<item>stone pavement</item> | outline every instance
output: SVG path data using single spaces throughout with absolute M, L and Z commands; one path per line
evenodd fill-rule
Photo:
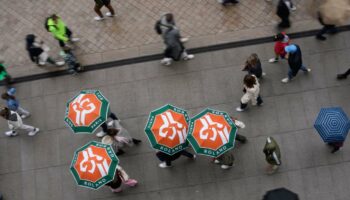
M 24 121 L 41 128 L 41 132 L 34 137 L 29 137 L 25 133 L 11 139 L 0 133 L 0 192 L 4 193 L 5 200 L 72 200 L 153 199 L 201 200 L 206 199 L 225 200 L 229 199 L 260 200 L 266 190 L 281 187 L 286 187 L 298 193 L 302 200 L 348 200 L 350 195 L 350 143 L 348 139 L 340 151 L 333 155 L 314 130 L 313 123 L 321 107 L 340 106 L 350 115 L 350 80 L 336 81 L 335 75 L 346 70 L 350 62 L 350 35 L 348 31 L 331 37 L 325 42 L 318 42 L 313 37 L 293 40 L 302 47 L 304 55 L 304 63 L 314 71 L 307 75 L 300 73 L 291 84 L 283 84 L 279 81 L 286 76 L 287 70 L 286 62 L 271 64 L 264 61 L 272 56 L 272 43 L 198 54 L 195 59 L 187 62 L 180 62 L 168 67 L 162 66 L 155 61 L 88 72 L 75 76 L 65 76 L 17 84 L 18 96 L 23 106 L 32 112 L 32 116 Z M 122 122 L 134 137 L 142 139 L 143 143 L 138 147 L 128 149 L 126 154 L 120 157 L 122 165 L 130 175 L 139 181 L 139 186 L 127 189 L 120 194 L 113 194 L 105 187 L 95 191 L 76 186 L 75 182 L 69 171 L 69 166 L 75 150 L 91 140 L 98 140 L 94 135 L 74 135 L 64 124 L 65 103 L 80 90 L 89 88 L 100 89 L 111 102 L 111 109 L 121 118 Z M 195 162 L 182 158 L 176 161 L 171 169 L 159 169 L 154 150 L 150 147 L 143 130 L 150 111 L 167 103 L 188 109 L 191 117 L 208 107 L 225 111 L 245 122 L 246 128 L 239 132 L 248 137 L 249 143 L 235 147 L 236 167 L 226 171 L 209 162 L 209 158 L 200 155 Z M 261 107 L 250 107 L 246 113 L 238 113 L 234 109 L 239 103 L 242 92 L 242 79 L 244 74 L 241 70 L 245 58 L 255 51 L 263 61 L 263 68 L 267 75 L 261 82 L 262 94 L 265 104 Z M 262 151 L 265 139 L 269 135 L 274 136 L 280 144 L 282 153 L 282 166 L 277 174 L 269 176 L 263 172 L 266 165 Z M 8 130 L 5 121 L 0 119 L 0 132 Z
M 67 0 L 63 1 L 51 0 L 23 0 L 19 1 L 2 1 L 0 9 L 0 57 L 3 57 L 10 66 L 8 70 L 14 76 L 20 76 L 52 70 L 54 67 L 39 68 L 31 62 L 25 50 L 25 36 L 30 33 L 36 34 L 50 46 L 52 55 L 58 56 L 58 44 L 44 28 L 44 22 L 47 16 L 53 13 L 59 14 L 66 23 L 81 40 L 78 44 L 77 53 L 83 64 L 92 64 L 163 52 L 163 45 L 160 38 L 154 31 L 154 23 L 163 14 L 167 12 L 174 13 L 176 21 L 184 36 L 190 37 L 188 48 L 239 40 L 271 35 L 277 32 L 275 26 L 279 20 L 275 13 L 277 0 L 269 3 L 264 0 L 243 0 L 235 6 L 223 7 L 215 0 L 175 0 L 171 1 L 163 0 L 135 0 L 111 1 L 117 12 L 116 18 L 109 18 L 101 22 L 96 22 L 92 19 L 95 15 L 93 8 L 94 4 L 93 0 Z M 294 0 L 298 9 L 290 15 L 294 25 L 289 31 L 309 30 L 320 27 L 317 21 L 308 14 L 306 0 Z

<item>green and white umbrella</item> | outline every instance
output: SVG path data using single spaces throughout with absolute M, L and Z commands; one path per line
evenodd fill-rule
M 67 125 L 71 128 L 74 133 L 93 133 L 100 125 L 106 121 L 109 109 L 109 101 L 102 95 L 100 91 L 96 90 L 83 90 L 68 102 L 66 108 L 65 121 Z
M 73 159 L 70 168 L 70 170 L 77 184 L 81 186 L 93 189 L 97 189 L 101 187 L 114 179 L 115 174 L 119 161 L 113 149 L 110 145 L 103 144 L 95 141 L 92 141 L 75 151 Z
M 189 118 L 187 111 L 169 104 L 166 105 L 151 112 L 145 129 L 146 134 L 153 148 L 163 152 L 169 155 L 172 155 L 184 149 L 188 146 L 187 138 L 187 134 Z

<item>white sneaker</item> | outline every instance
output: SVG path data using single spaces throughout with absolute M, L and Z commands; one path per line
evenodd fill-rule
M 215 164 L 219 164 L 221 162 L 219 160 L 215 159 L 214 162 Z
M 191 159 L 195 160 L 196 159 L 196 155 L 194 154 L 193 153 L 193 158 Z
M 290 8 L 292 9 L 290 10 L 295 11 L 297 9 L 296 6 L 294 6 Z
M 190 60 L 194 58 L 194 55 L 192 54 L 188 54 L 187 56 L 182 59 L 185 60 Z
M 171 167 L 171 165 L 169 166 L 166 165 L 166 162 L 163 162 L 159 164 L 159 167 L 162 168 L 166 168 Z
M 278 62 L 278 59 L 274 58 L 272 58 L 268 60 L 270 61 L 268 62 L 273 63 Z
M 266 73 L 264 72 L 262 72 L 262 76 L 266 76 Z
M 114 17 L 115 16 L 114 14 L 113 16 L 111 12 L 108 12 L 107 11 L 106 16 L 110 17 Z
M 79 38 L 71 38 L 71 41 L 73 42 L 77 42 L 81 39 Z
M 290 80 L 288 77 L 283 79 L 280 81 L 283 83 L 288 83 Z
M 97 21 L 101 21 L 105 18 L 98 16 L 97 16 L 93 18 L 95 19 L 93 20 Z
M 96 136 L 100 138 L 101 138 L 107 134 L 103 131 L 101 131 L 97 133 Z
M 240 107 L 238 107 L 237 106 L 236 111 L 241 112 L 243 112 L 245 110 Z
M 311 69 L 309 68 L 307 68 L 307 72 L 311 72 Z
M 180 38 L 180 40 L 182 43 L 186 43 L 189 39 L 190 38 L 182 37 L 184 38 Z
M 17 136 L 19 134 L 15 131 L 7 131 L 6 130 L 5 135 L 9 137 L 13 136 Z
M 221 165 L 221 168 L 224 169 L 228 169 L 232 167 L 232 166 L 225 165 Z
M 54 63 L 58 66 L 62 66 L 65 65 L 65 61 L 58 61 Z
M 167 66 L 169 66 L 171 64 L 171 60 L 173 59 L 168 58 L 164 58 L 161 60 L 161 64 Z
M 33 136 L 37 134 L 40 130 L 39 128 L 35 128 L 34 130 L 29 132 L 28 134 L 29 136 Z
M 23 113 L 20 117 L 23 119 L 28 118 L 30 115 L 31 114 L 25 115 Z

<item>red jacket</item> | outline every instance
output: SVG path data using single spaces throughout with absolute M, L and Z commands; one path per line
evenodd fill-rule
M 286 46 L 288 46 L 290 42 L 289 38 L 288 37 L 285 33 L 281 33 L 287 37 L 284 39 L 288 41 L 278 41 L 275 43 L 274 50 L 276 54 L 284 58 L 286 54 L 285 50 L 284 50 Z

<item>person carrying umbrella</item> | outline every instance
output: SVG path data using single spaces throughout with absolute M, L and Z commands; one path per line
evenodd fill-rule
M 287 83 L 291 81 L 297 74 L 299 71 L 300 70 L 304 71 L 306 73 L 312 72 L 310 68 L 306 68 L 303 64 L 302 57 L 302 53 L 300 47 L 296 44 L 291 44 L 285 47 L 286 54 L 287 52 L 286 58 L 288 59 L 289 69 L 288 73 L 288 77 L 285 78 L 280 81 L 283 83 Z
M 276 172 L 281 164 L 281 156 L 280 149 L 277 143 L 273 137 L 267 137 L 265 147 L 264 145 L 263 153 L 265 154 L 265 158 L 268 164 L 267 172 L 268 174 L 272 174 Z
M 107 143 L 111 145 L 114 149 L 117 155 L 121 155 L 125 153 L 126 152 L 122 149 L 125 145 L 130 146 L 137 145 L 142 141 L 131 137 L 127 131 L 126 129 L 109 128 L 108 130 L 107 128 L 107 135 L 102 138 L 102 143 Z

